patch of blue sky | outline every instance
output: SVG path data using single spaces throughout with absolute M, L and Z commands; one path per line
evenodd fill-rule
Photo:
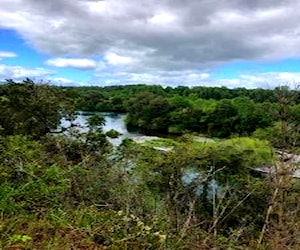
M 44 67 L 43 62 L 47 57 L 44 53 L 39 53 L 32 48 L 22 39 L 20 35 L 13 31 L 0 29 L 0 50 L 3 51 L 12 52 L 17 54 L 17 57 L 5 58 L 2 59 L 3 63 L 4 61 L 6 65 L 16 65 L 28 68 L 39 67 Z

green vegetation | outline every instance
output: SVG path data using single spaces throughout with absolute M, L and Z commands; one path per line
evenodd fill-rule
M 250 90 L 241 88 L 237 89 L 199 87 L 189 88 L 187 87 L 165 88 L 158 86 L 134 85 L 132 86 L 92 87 L 63 88 L 75 101 L 78 110 L 93 111 L 110 111 L 122 113 L 127 113 L 127 117 L 126 121 L 128 126 L 143 129 L 144 131 L 153 132 L 168 133 L 180 135 L 192 132 L 201 133 L 213 137 L 226 138 L 234 136 L 248 136 L 259 129 L 265 129 L 271 126 L 280 120 L 278 114 L 283 111 L 278 103 L 279 93 L 284 91 L 285 87 L 272 90 L 256 89 Z M 300 117 L 298 113 L 300 100 L 298 91 L 286 89 L 290 96 L 293 95 L 294 102 L 289 104 L 288 116 L 293 118 L 292 122 L 297 123 L 300 121 Z
M 300 211 L 298 202 L 299 182 L 291 178 L 291 170 L 296 167 L 292 162 L 277 156 L 274 146 L 291 154 L 299 148 L 297 92 L 285 88 L 274 90 L 255 90 L 216 88 L 164 88 L 157 86 L 137 86 L 98 88 L 59 88 L 26 80 L 20 84 L 10 81 L 0 87 L 1 112 L 0 119 L 0 249 L 252 249 L 300 249 Z M 116 131 L 103 132 L 104 117 L 96 115 L 88 119 L 88 130 L 82 133 L 73 125 L 61 131 L 56 130 L 61 118 L 73 121 L 75 108 L 86 110 L 128 112 L 127 123 L 146 129 L 177 133 L 196 132 L 196 134 L 185 134 L 175 139 L 157 139 L 140 143 L 125 139 L 119 147 L 112 147 L 106 136 L 115 137 Z M 254 168 L 275 165 L 275 172 L 268 179 L 258 173 Z M 199 133 L 220 138 L 215 140 L 203 140 L 195 136 Z M 172 150 L 156 150 L 165 147 Z
M 159 138 L 161 139 L 157 139 L 147 140 L 140 145 L 151 147 L 173 147 L 178 145 L 179 143 L 176 141 L 171 139 L 163 138 Z
M 113 129 L 112 129 L 108 131 L 107 130 L 106 134 L 108 137 L 113 138 L 118 138 L 121 134 L 117 131 Z
M 1 133 L 5 135 L 10 135 L 21 134 L 36 138 L 39 138 L 57 127 L 63 115 L 67 117 L 72 117 L 72 108 L 65 93 L 49 86 L 45 84 L 36 85 L 33 81 L 26 79 L 23 84 L 17 83 L 10 81 L 6 84 L 1 86 L 0 91 L 0 124 L 2 129 Z

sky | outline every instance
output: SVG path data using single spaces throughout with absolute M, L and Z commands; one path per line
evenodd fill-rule
M 49 82 L 53 84 L 71 86 L 101 86 L 135 84 L 160 84 L 164 86 L 224 86 L 230 88 L 242 87 L 249 88 L 271 88 L 281 85 L 297 86 L 300 81 L 300 1 L 290 0 L 134 0 L 1 0 L 0 9 L 0 81 L 7 79 L 22 80 L 28 77 L 38 81 Z

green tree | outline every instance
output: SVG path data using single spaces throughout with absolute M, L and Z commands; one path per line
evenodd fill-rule
M 215 110 L 209 114 L 208 115 L 206 122 L 208 127 L 208 133 L 216 137 L 227 137 L 236 132 L 235 130 L 235 126 L 237 123 L 237 114 L 238 114 L 236 109 L 232 104 L 230 100 L 225 99 L 218 102 L 218 103 Z
M 252 100 L 246 97 L 239 97 L 232 100 L 232 103 L 236 110 L 237 110 L 238 122 L 235 127 L 235 129 L 239 135 L 248 135 L 250 134 L 258 128 L 263 128 L 267 127 L 271 125 L 274 119 L 272 118 L 270 113 L 269 113 L 265 110 L 263 105 L 259 103 L 256 103 Z
M 168 113 L 170 109 L 170 105 L 167 99 L 160 96 L 156 96 L 151 93 L 147 92 L 143 92 L 136 97 L 129 100 L 128 105 L 128 115 L 127 120 L 128 124 L 146 129 L 152 130 L 156 130 L 167 131 L 168 125 Z
M 70 103 L 72 103 L 65 99 L 63 92 L 47 84 L 35 84 L 31 79 L 26 79 L 21 83 L 17 83 L 11 80 L 10 80 L 5 84 L 0 87 L 0 126 L 2 127 L 1 134 L 6 135 L 10 135 L 21 134 L 31 136 L 34 138 L 39 138 L 48 133 L 53 129 L 56 129 L 59 124 L 63 114 L 69 113 L 68 108 L 71 108 Z

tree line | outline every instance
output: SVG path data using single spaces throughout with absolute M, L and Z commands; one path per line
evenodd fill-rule
M 127 114 L 126 122 L 128 126 L 141 129 L 146 133 L 155 131 L 160 133 L 181 134 L 194 132 L 204 134 L 212 137 L 225 138 L 244 135 L 245 136 L 255 134 L 259 136 L 270 136 L 275 133 L 278 126 L 281 109 L 278 99 L 278 94 L 286 90 L 293 98 L 293 102 L 287 104 L 289 110 L 288 115 L 293 123 L 299 123 L 300 119 L 299 113 L 300 107 L 300 101 L 299 92 L 284 86 L 273 89 L 246 89 L 242 88 L 230 89 L 223 87 L 196 87 L 190 88 L 181 86 L 172 88 L 168 87 L 141 85 L 130 85 L 128 86 L 94 87 L 83 87 L 63 88 L 76 102 L 76 109 L 86 111 L 119 112 Z

